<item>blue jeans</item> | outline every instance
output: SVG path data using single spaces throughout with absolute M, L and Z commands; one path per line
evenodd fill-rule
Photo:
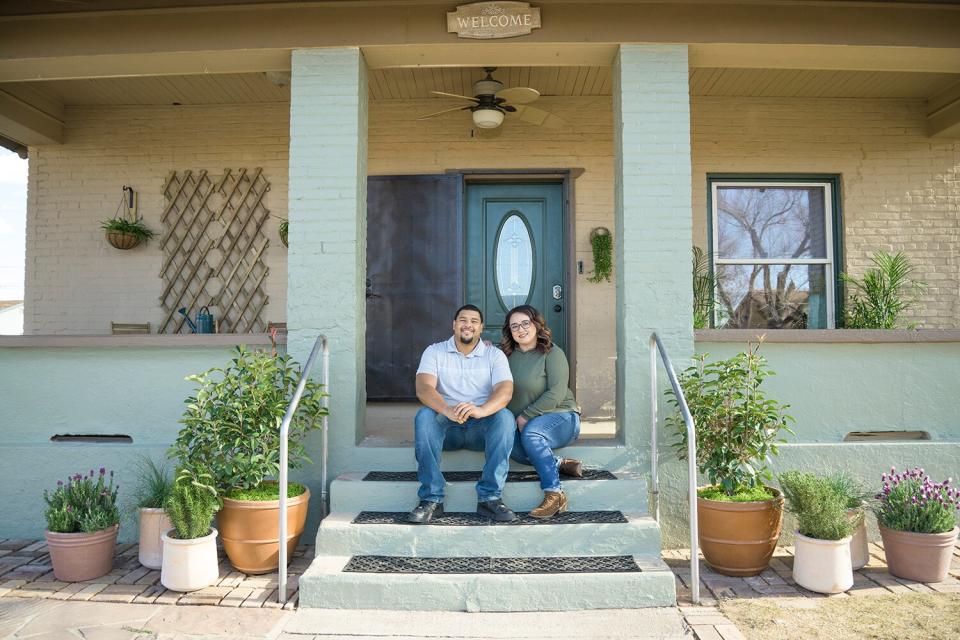
M 485 452 L 485 461 L 480 481 L 476 485 L 479 502 L 500 498 L 507 475 L 515 425 L 514 416 L 506 408 L 482 419 L 469 419 L 461 425 L 424 406 L 417 413 L 415 419 L 415 452 L 418 465 L 418 477 L 421 486 L 418 492 L 419 499 L 434 502 L 443 502 L 445 480 L 440 468 L 441 451 L 466 449 Z
M 555 455 L 553 449 L 567 446 L 577 439 L 580 433 L 580 415 L 573 411 L 544 414 L 531 419 L 522 430 L 515 430 L 515 440 L 511 458 L 520 464 L 531 465 L 535 468 L 540 478 L 541 490 L 546 491 L 561 491 L 558 467 L 563 458 Z

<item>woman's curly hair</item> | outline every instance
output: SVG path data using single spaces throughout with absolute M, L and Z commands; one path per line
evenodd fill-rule
M 517 313 L 528 316 L 536 328 L 537 340 L 536 349 L 540 352 L 546 354 L 553 348 L 552 334 L 543 315 L 536 308 L 528 305 L 520 305 L 510 310 L 505 317 L 505 323 L 502 329 L 502 336 L 499 346 L 502 351 L 509 357 L 519 345 L 513 338 L 510 326 L 511 317 Z

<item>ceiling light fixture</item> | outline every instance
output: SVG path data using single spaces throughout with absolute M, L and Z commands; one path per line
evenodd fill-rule
M 472 116 L 474 124 L 479 128 L 488 129 L 496 128 L 502 124 L 504 117 L 504 113 L 498 109 L 488 108 L 480 108 L 472 111 Z

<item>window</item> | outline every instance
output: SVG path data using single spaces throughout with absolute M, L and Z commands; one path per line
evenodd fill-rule
M 708 176 L 710 210 L 709 223 L 713 274 L 716 282 L 714 326 L 723 328 L 822 329 L 835 327 L 836 266 L 840 247 L 834 245 L 838 231 L 837 192 L 838 176 L 787 178 L 759 175 L 755 176 Z

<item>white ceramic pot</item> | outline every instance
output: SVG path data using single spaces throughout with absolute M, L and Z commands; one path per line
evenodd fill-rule
M 173 528 L 166 513 L 162 508 L 142 508 L 138 511 L 140 515 L 139 532 L 139 562 L 144 566 L 150 569 L 160 569 L 162 565 L 162 536 L 164 532 Z
M 867 532 L 865 524 L 865 518 L 863 514 L 863 509 L 859 508 L 847 509 L 847 515 L 851 522 L 856 525 L 852 537 L 850 544 L 851 562 L 853 571 L 858 570 L 869 564 L 869 553 Z
M 827 594 L 841 593 L 853 587 L 853 572 L 851 563 L 850 536 L 839 540 L 822 540 L 803 536 L 797 531 L 795 535 L 795 554 L 793 570 L 793 577 L 797 584 L 811 591 Z
M 182 539 L 171 537 L 172 529 L 162 535 L 163 547 L 161 577 L 161 584 L 168 589 L 183 592 L 196 590 L 209 586 L 217 581 L 219 574 L 216 542 L 217 532 L 216 528 L 211 528 L 210 533 L 204 537 L 192 539 Z

